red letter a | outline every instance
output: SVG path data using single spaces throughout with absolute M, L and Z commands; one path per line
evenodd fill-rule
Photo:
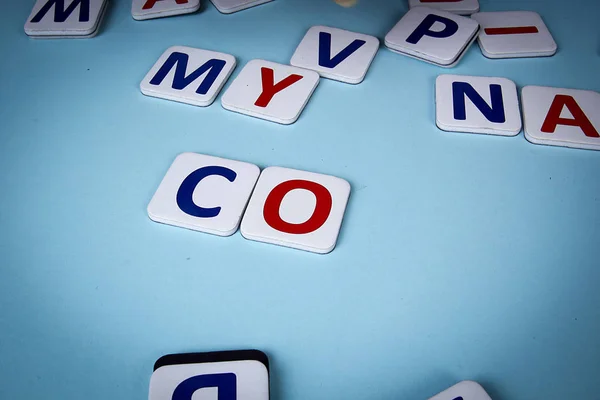
M 143 10 L 147 10 L 153 8 L 156 2 L 162 0 L 147 0 L 142 8 Z M 188 2 L 188 0 L 175 0 L 176 4 L 187 4 Z
M 568 95 L 559 95 L 561 94 L 555 96 L 545 120 L 542 126 L 541 131 L 545 133 L 554 133 L 558 124 L 559 125 L 576 126 L 581 128 L 585 135 L 589 137 L 600 137 L 599 134 L 585 114 L 573 97 Z M 566 106 L 574 118 L 570 119 L 560 117 L 562 110 Z

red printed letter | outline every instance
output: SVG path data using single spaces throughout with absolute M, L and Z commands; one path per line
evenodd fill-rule
M 147 0 L 142 8 L 144 10 L 150 9 L 153 8 L 156 2 L 162 0 Z M 188 0 L 175 0 L 176 2 L 176 4 L 187 4 L 188 2 Z
M 293 234 L 305 234 L 313 232 L 320 228 L 327 220 L 331 211 L 332 205 L 332 198 L 330 192 L 323 186 L 315 182 L 303 180 L 291 180 L 282 183 L 275 187 L 269 194 L 264 204 L 263 213 L 265 220 L 269 226 L 281 232 Z M 312 192 L 316 198 L 316 204 L 315 209 L 311 217 L 305 222 L 298 224 L 293 224 L 283 221 L 280 216 L 280 206 L 286 194 L 295 189 L 304 189 Z
M 547 116 L 542 126 L 541 131 L 545 133 L 554 133 L 556 129 L 557 125 L 577 126 L 581 128 L 586 136 L 591 137 L 600 137 L 599 134 L 577 103 L 573 97 L 566 95 L 556 95 L 551 106 Z M 565 106 L 570 111 L 574 118 L 572 119 L 561 118 L 560 116 L 562 111 Z
M 261 67 L 262 85 L 262 92 L 254 104 L 259 107 L 267 107 L 274 95 L 279 92 L 297 82 L 303 78 L 302 76 L 294 74 L 290 75 L 276 84 L 274 82 L 274 72 L 271 68 Z

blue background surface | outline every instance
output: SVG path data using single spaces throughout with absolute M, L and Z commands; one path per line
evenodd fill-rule
M 404 1 L 366 0 L 347 10 L 328 0 L 282 0 L 230 15 L 222 15 L 206 0 L 198 14 L 139 22 L 132 20 L 129 1 L 112 1 L 100 35 L 89 40 L 32 40 L 22 32 L 33 1 L 3 2 L 0 24 L 3 59 L 0 66 L 0 399 L 145 399 L 153 362 L 164 353 L 252 348 L 267 351 L 272 363 L 272 398 L 284 400 L 424 399 L 463 379 L 479 380 L 495 400 L 600 399 L 600 227 L 600 152 L 532 145 L 520 135 L 513 138 L 441 132 L 434 123 L 434 80 L 439 73 L 504 76 L 518 83 L 600 90 L 600 58 L 599 3 L 595 0 L 547 1 L 531 0 L 481 1 L 481 10 L 533 10 L 541 13 L 560 47 L 554 58 L 488 61 L 474 45 L 457 68 L 446 70 L 380 49 L 364 82 L 356 86 L 323 79 L 297 124 L 284 126 L 225 111 L 218 102 L 204 109 L 143 96 L 137 85 L 165 49 L 177 44 L 231 53 L 239 60 L 233 78 L 245 63 L 257 57 L 286 64 L 309 26 L 323 24 L 383 37 L 408 8 Z M 240 234 L 223 238 L 154 223 L 146 216 L 146 206 L 175 155 L 187 150 L 256 163 L 262 167 L 280 165 L 344 177 L 354 188 L 336 250 L 324 256 L 243 240 Z

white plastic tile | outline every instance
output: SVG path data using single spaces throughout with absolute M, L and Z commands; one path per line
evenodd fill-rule
M 444 67 L 451 67 L 457 64 L 476 38 L 479 30 L 479 25 L 475 20 L 447 12 L 424 7 L 416 7 L 409 10 L 385 37 L 385 45 L 392 50 L 402 54 Z
M 593 91 L 534 86 L 527 86 L 522 89 L 523 118 L 525 136 L 531 143 L 576 148 L 600 150 L 600 93 Z
M 483 54 L 489 58 L 541 57 L 554 55 L 557 50 L 557 45 L 544 22 L 538 13 L 529 11 L 511 11 L 507 12 L 480 12 L 471 17 L 481 25 L 481 32 L 478 38 L 479 45 Z
M 290 64 L 298 67 L 315 70 L 323 77 L 348 83 L 356 84 L 362 82 L 379 48 L 379 40 L 372 36 L 340 29 L 322 26 L 313 26 L 308 31 L 297 48 L 291 60 Z
M 166 224 L 222 236 L 229 236 L 236 232 L 252 191 L 260 173 L 260 169 L 255 165 L 243 162 L 192 153 L 183 153 L 176 158 L 166 174 L 148 206 L 147 211 L 150 218 L 154 221 Z
M 228 110 L 283 124 L 290 124 L 296 121 L 309 100 L 319 81 L 319 76 L 317 72 L 292 66 L 284 65 L 262 60 L 251 60 L 244 67 L 222 96 L 222 106 Z
M 274 0 L 211 0 L 214 6 L 222 13 L 227 14 L 243 10 L 248 8 L 267 3 Z
M 144 20 L 163 17 L 179 15 L 196 12 L 200 7 L 200 0 L 132 0 L 132 10 L 131 8 L 132 17 L 137 20 Z
M 522 127 L 517 88 L 514 82 L 505 78 L 451 75 L 440 75 L 436 80 L 436 123 L 439 128 L 446 131 L 477 133 L 508 136 L 514 136 L 518 134 Z
M 212 51 L 181 46 L 175 46 L 166 50 L 150 70 L 140 84 L 140 90 L 144 95 L 200 106 L 206 106 L 211 105 L 236 66 L 236 59 L 231 55 Z
M 332 176 L 278 167 L 269 167 L 262 172 L 241 224 L 241 234 L 248 239 L 324 254 L 331 252 L 336 244 L 350 192 L 350 185 L 346 180 Z
M 470 15 L 479 11 L 479 0 L 409 0 L 409 4 L 410 8 L 420 6 L 424 6 L 450 12 L 461 15 Z
M 483 388 L 477 383 L 473 381 L 462 381 L 446 390 L 430 398 L 429 400 L 492 400 Z
M 24 27 L 25 33 L 32 37 L 55 38 L 89 38 L 96 35 L 100 27 L 108 2 L 104 0 L 89 0 L 89 8 L 84 6 L 76 0 L 66 0 L 62 1 L 50 0 L 37 0 L 27 21 Z
M 235 356 L 235 352 L 217 352 L 219 353 L 204 353 L 173 355 L 165 356 L 158 360 L 150 380 L 148 400 L 207 400 L 211 399 L 228 400 L 269 400 L 269 377 L 268 362 L 259 357 L 244 359 Z M 266 358 L 263 353 L 255 351 L 238 352 L 244 357 L 252 357 L 253 353 L 260 353 Z M 229 357 L 233 353 L 234 357 Z

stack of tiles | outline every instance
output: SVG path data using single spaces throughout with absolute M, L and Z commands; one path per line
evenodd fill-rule
M 416 7 L 409 10 L 385 37 L 385 45 L 391 50 L 398 53 L 443 67 L 452 67 L 457 64 L 477 37 L 479 30 L 479 24 L 473 19 L 426 7 Z
M 194 353 L 166 355 L 157 360 L 150 380 L 148 400 L 181 400 L 204 399 L 235 400 L 269 400 L 270 391 L 269 386 L 269 362 L 267 356 L 262 352 L 255 350 L 245 350 L 241 351 L 229 351 L 205 353 Z
M 24 27 L 25 33 L 31 37 L 38 38 L 90 38 L 95 36 L 98 32 L 107 7 L 108 0 L 37 0 L 27 21 Z
M 411 8 L 420 6 L 424 6 L 461 15 L 470 15 L 479 11 L 479 0 L 409 0 L 409 7 Z
M 512 11 L 508 12 L 483 12 L 472 15 L 472 18 L 480 24 L 482 31 L 477 39 L 483 55 L 489 58 L 544 57 L 554 55 L 557 50 L 557 45 L 541 17 L 538 13 L 526 11 Z
M 132 17 L 137 20 L 144 20 L 171 16 L 187 14 L 196 12 L 200 7 L 200 0 L 132 0 L 132 7 L 131 9 Z
M 455 385 L 432 397 L 428 400 L 492 400 L 490 396 L 486 392 L 481 385 L 473 381 L 462 381 Z
M 210 0 L 213 4 L 218 10 L 220 12 L 226 14 L 232 13 L 269 2 L 274 0 Z

